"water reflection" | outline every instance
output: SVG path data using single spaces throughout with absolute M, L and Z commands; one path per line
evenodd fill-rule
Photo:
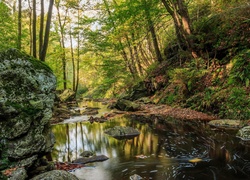
M 56 161 L 71 161 L 79 157 L 80 153 L 86 150 L 94 151 L 98 155 L 107 155 L 110 159 L 104 162 L 100 162 L 89 164 L 85 167 L 74 172 L 81 179 L 99 179 L 103 180 L 120 179 L 127 179 L 134 174 L 138 174 L 145 179 L 226 179 L 248 179 L 250 170 L 249 159 L 249 150 L 247 146 L 242 146 L 234 136 L 235 132 L 227 132 L 213 131 L 206 129 L 205 125 L 187 123 L 181 122 L 163 123 L 155 121 L 145 124 L 135 120 L 123 117 L 118 119 L 113 120 L 103 123 L 98 123 L 80 122 L 72 124 L 62 124 L 53 126 L 53 131 L 56 137 L 56 142 L 52 156 Z M 124 140 L 118 140 L 103 133 L 105 129 L 117 126 L 115 125 L 126 126 L 130 126 L 137 129 L 142 133 L 139 136 L 132 139 Z M 196 157 L 199 161 L 193 161 Z

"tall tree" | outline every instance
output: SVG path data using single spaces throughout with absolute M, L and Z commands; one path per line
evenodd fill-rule
M 65 15 L 64 18 L 61 16 L 60 7 L 61 0 L 57 0 L 55 4 L 55 6 L 57 10 L 57 15 L 59 27 L 60 39 L 60 43 L 62 51 L 61 60 L 62 60 L 63 72 L 62 70 L 63 76 L 63 85 L 64 89 L 67 89 L 67 80 L 66 65 L 67 65 L 66 61 L 66 57 L 65 42 L 65 28 L 67 15 L 68 9 L 68 7 L 66 7 L 63 14 Z
M 39 58 L 41 59 L 42 48 L 43 44 L 43 40 L 44 26 L 44 0 L 41 0 L 41 9 L 40 20 L 40 24 L 39 39 Z
M 157 60 L 158 62 L 162 62 L 163 60 L 162 56 L 160 51 L 158 42 L 155 29 L 154 24 L 152 20 L 151 14 L 150 13 L 150 9 L 152 5 L 152 0 L 143 0 L 144 9 L 145 13 L 145 19 L 146 17 L 148 27 L 152 37 L 154 48 L 156 55 Z
M 22 0 L 18 0 L 18 36 L 17 45 L 17 49 L 21 50 L 21 44 L 22 30 Z
M 116 45 L 115 49 L 119 51 L 120 51 L 121 55 L 123 58 L 131 74 L 134 79 L 136 78 L 136 75 L 133 67 L 132 66 L 131 62 L 130 62 L 127 54 L 125 50 L 125 47 L 122 41 L 121 37 L 119 37 L 118 40 L 118 45 Z M 108 14 L 108 18 L 110 19 L 110 22 L 112 26 L 114 29 L 115 31 L 117 26 L 118 25 L 116 25 L 111 11 L 107 0 L 103 0 L 104 5 L 106 10 Z M 114 0 L 113 1 L 116 6 L 117 4 L 118 3 Z
M 17 32 L 17 28 L 16 24 L 15 24 L 11 14 L 12 14 L 11 9 L 12 6 L 8 6 L 5 2 L 2 2 L 0 1 L 0 39 L 0 50 L 3 50 L 12 47 L 16 47 Z
M 79 33 L 80 27 L 80 0 L 78 0 L 77 3 L 77 32 L 78 30 L 77 35 L 77 55 L 76 70 L 76 76 L 75 91 L 77 91 L 79 86 L 79 82 L 80 76 L 79 78 L 80 70 L 80 31 Z
M 41 51 L 41 55 L 40 59 L 41 61 L 45 61 L 45 59 L 47 51 L 49 39 L 50 29 L 52 14 L 53 7 L 54 1 L 55 0 L 50 0 L 48 11 L 48 14 L 46 24 L 44 39 L 43 44 Z
M 37 57 L 36 54 L 37 53 L 36 46 L 36 22 L 37 18 L 36 11 L 36 0 L 33 0 L 33 21 L 32 25 L 33 29 L 32 27 L 33 32 L 32 35 L 33 33 L 32 40 L 32 54 L 35 58 Z
M 190 19 L 188 11 L 187 5 L 184 0 L 162 0 L 162 2 L 166 9 L 173 19 L 175 27 L 177 37 L 180 44 L 185 44 L 186 47 L 190 50 L 193 57 L 196 58 L 199 56 L 195 50 L 194 43 L 192 37 L 192 31 Z
M 29 40 L 30 38 L 29 43 L 29 54 L 32 55 L 32 41 L 33 43 L 32 38 L 32 8 L 30 0 L 28 0 L 28 7 L 29 11 L 28 9 L 29 23 Z
M 76 91 L 76 76 L 75 78 L 76 73 L 75 66 L 76 68 L 75 63 L 74 52 L 73 45 L 72 31 L 70 26 L 70 33 L 69 31 L 70 39 L 70 45 L 71 53 L 72 67 L 73 72 L 72 73 L 73 77 L 72 75 L 72 84 L 73 82 L 72 87 L 73 91 L 77 92 Z

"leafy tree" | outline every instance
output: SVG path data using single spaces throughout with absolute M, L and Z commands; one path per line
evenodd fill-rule
M 45 32 L 43 43 L 43 45 L 41 49 L 41 54 L 40 52 L 41 56 L 40 59 L 41 61 L 45 61 L 45 59 L 47 51 L 49 39 L 50 29 L 51 22 L 52 16 L 52 12 L 53 8 L 54 0 L 50 0 L 49 2 L 48 15 L 46 23 Z
M 36 22 L 37 18 L 36 11 L 36 0 L 33 0 L 33 4 L 32 5 L 33 9 L 32 13 L 33 12 L 32 27 L 32 54 L 35 58 L 37 57 L 36 52 L 37 54 L 36 45 L 36 29 L 37 23 L 36 25 L 37 20 Z
M 184 45 L 183 44 L 189 49 L 191 53 L 194 58 L 198 58 L 198 55 L 196 51 L 195 50 L 194 43 L 192 38 L 193 32 L 192 34 L 192 29 L 189 15 L 188 10 L 187 2 L 184 1 L 186 0 L 162 0 L 162 2 L 168 12 L 171 16 L 173 20 L 177 37 L 180 46 Z
M 20 51 L 21 49 L 21 44 L 22 30 L 22 1 L 20 0 L 18 0 L 18 34 L 17 47 Z
M 16 38 L 17 40 L 16 31 L 16 26 L 13 17 L 11 13 L 11 10 L 7 4 L 1 1 L 0 4 L 0 50 L 6 49 L 12 47 L 16 47 Z

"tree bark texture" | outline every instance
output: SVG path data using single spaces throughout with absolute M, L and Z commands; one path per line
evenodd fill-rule
M 36 54 L 36 50 L 37 52 L 36 47 L 36 17 L 37 19 L 36 12 L 36 0 L 33 0 L 33 20 L 32 27 L 33 31 L 32 35 L 33 33 L 32 44 L 32 54 L 35 58 L 37 57 Z
M 49 38 L 50 28 L 52 13 L 53 8 L 54 0 L 50 0 L 49 6 L 47 19 L 46 24 L 44 39 L 42 48 L 41 53 L 40 61 L 41 59 L 41 61 L 45 61 L 46 54 L 48 46 Z
M 41 59 L 42 48 L 43 44 L 43 40 L 44 26 L 44 0 L 41 0 L 41 9 L 40 20 L 40 24 L 39 39 L 39 58 Z
M 17 45 L 17 49 L 21 50 L 21 43 L 22 29 L 22 0 L 18 0 L 18 36 Z

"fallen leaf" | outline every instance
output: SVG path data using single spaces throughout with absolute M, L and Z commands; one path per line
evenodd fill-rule
M 202 161 L 202 159 L 198 158 L 193 158 L 195 159 L 190 159 L 189 162 L 194 163 L 196 163 Z

